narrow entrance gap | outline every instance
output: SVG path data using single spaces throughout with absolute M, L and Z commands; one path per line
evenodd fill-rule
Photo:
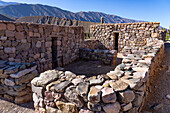
M 118 51 L 118 41 L 119 33 L 114 33 L 115 41 L 115 48 L 114 49 Z
M 53 37 L 52 38 L 52 68 L 54 68 L 58 66 L 57 57 L 57 38 Z

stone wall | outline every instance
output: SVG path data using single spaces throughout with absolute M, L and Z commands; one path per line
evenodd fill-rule
M 81 48 L 80 51 L 80 59 L 87 60 L 97 61 L 101 61 L 104 63 L 102 64 L 111 65 L 116 65 L 117 61 L 117 51 L 115 50 L 103 50 L 95 49 Z
M 4 98 L 10 101 L 14 101 L 16 103 L 24 103 L 29 101 L 32 100 L 32 94 L 31 85 L 30 83 L 32 79 L 38 75 L 38 71 L 36 70 L 37 66 L 35 63 L 27 63 L 9 62 L 0 60 L 0 97 Z
M 152 37 L 153 38 L 159 38 L 159 23 L 155 22 L 146 22 L 144 23 L 129 23 L 111 24 L 104 24 L 92 25 L 90 29 L 91 37 L 92 39 L 96 39 L 100 41 L 107 49 L 113 50 L 115 46 L 115 33 L 117 33 L 119 34 L 118 41 L 118 49 L 120 53 L 124 46 L 142 46 L 146 44 L 146 38 Z
M 128 76 L 122 77 L 122 82 L 123 80 L 126 84 L 127 83 L 133 87 L 134 87 L 136 97 L 133 103 L 132 103 L 135 107 L 130 111 L 137 112 L 141 111 L 143 105 L 147 96 L 150 91 L 150 80 L 151 76 L 153 76 L 159 71 L 158 68 L 162 65 L 160 65 L 163 60 L 164 52 L 164 44 L 162 40 L 161 41 L 154 38 L 149 38 L 151 39 L 147 39 L 147 45 L 143 47 L 133 48 L 135 47 L 127 48 L 122 49 L 126 51 L 125 55 L 124 53 L 124 58 L 122 62 L 126 65 L 127 65 L 130 63 L 133 67 L 132 69 L 133 77 L 133 79 L 131 75 L 132 74 L 127 73 Z M 137 79 L 137 77 L 141 77 L 139 82 Z M 129 52 L 131 53 L 127 54 L 127 51 Z M 136 64 L 136 67 L 134 67 L 135 66 Z M 134 50 L 135 49 L 137 50 Z
M 53 56 L 53 63 L 54 67 L 57 67 L 64 66 L 71 63 L 72 62 L 79 58 L 79 50 L 82 46 L 83 41 L 84 37 L 84 32 L 82 27 L 59 27 L 62 28 L 63 32 L 60 31 L 60 34 L 57 34 L 57 37 L 54 37 L 52 41 L 53 45 L 52 47 L 53 53 L 52 58 Z
M 165 30 L 159 30 L 159 35 L 160 33 L 159 39 L 165 41 L 166 41 L 166 35 L 167 31 Z
M 99 40 L 93 39 L 85 39 L 83 42 L 82 48 L 94 49 L 107 50 L 107 49 Z
M 164 45 L 163 41 L 159 40 L 156 38 L 147 38 L 145 46 L 136 48 L 136 51 L 133 51 L 133 47 L 131 48 L 126 48 L 130 53 L 124 55 L 122 63 L 117 66 L 114 71 L 111 71 L 108 73 L 88 78 L 83 75 L 76 75 L 70 71 L 66 71 L 60 68 L 54 70 L 50 70 L 40 74 L 40 77 L 36 77 L 31 81 L 34 94 L 33 95 L 34 104 L 36 111 L 45 112 L 54 112 L 77 113 L 82 113 L 86 112 L 91 113 L 99 112 L 114 113 L 124 112 L 129 113 L 136 113 L 140 112 L 146 97 L 149 92 L 150 83 L 149 82 L 150 77 L 156 73 L 156 69 L 159 67 L 163 57 L 164 51 Z M 144 51 L 140 55 L 140 50 Z
M 64 26 L 48 25 L 25 23 L 5 22 L 1 21 L 0 24 L 0 59 L 4 60 L 20 62 L 35 62 L 37 65 L 38 72 L 42 72 L 49 69 L 52 69 L 53 61 L 52 63 L 53 59 L 55 64 L 56 62 L 58 66 L 61 66 L 61 64 L 67 64 L 71 62 L 76 59 L 79 52 L 78 50 L 84 37 L 84 32 L 83 27 L 68 27 Z M 58 59 L 58 61 L 55 60 Z

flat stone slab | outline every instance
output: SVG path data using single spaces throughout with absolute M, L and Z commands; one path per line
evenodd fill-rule
M 90 85 L 98 85 L 103 83 L 104 79 L 100 78 L 102 79 L 92 79 L 88 81 L 90 81 Z
M 126 89 L 127 89 L 128 86 L 129 85 L 124 82 L 120 80 L 119 80 L 115 82 L 113 81 L 112 81 L 109 83 L 112 88 L 116 91 L 122 91 Z
M 34 78 L 34 79 L 30 82 L 36 86 L 40 86 L 44 87 L 49 83 L 58 79 L 59 77 L 58 71 L 54 70 L 47 70 L 49 71 L 45 71 L 44 73 L 41 73 L 39 77 Z
M 9 68 L 4 70 L 4 74 L 12 74 L 18 72 L 19 66 L 18 64 L 17 66 L 13 66 Z
M 14 80 L 10 79 L 5 79 L 4 81 L 5 85 L 10 86 L 15 86 Z
M 19 72 L 14 74 L 10 74 L 10 77 L 15 78 L 20 78 L 20 77 L 29 73 L 32 71 L 36 70 L 37 66 L 33 66 L 35 67 L 31 67 L 31 68 L 20 71 Z
M 55 85 L 54 86 L 54 91 L 59 92 L 64 92 L 65 88 L 69 86 L 71 83 L 70 81 L 65 81 L 60 83 L 59 83 Z

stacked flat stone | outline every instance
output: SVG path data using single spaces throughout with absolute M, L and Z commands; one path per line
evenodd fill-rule
M 85 39 L 83 42 L 82 48 L 83 47 L 84 48 L 93 49 L 97 49 L 106 50 L 107 49 L 99 40 L 95 39 Z
M 52 67 L 54 63 L 58 66 L 62 66 L 68 64 L 78 58 L 79 50 L 81 46 L 82 39 L 84 38 L 84 31 L 83 27 L 75 27 L 63 26 L 49 25 L 45 25 L 29 23 L 24 23 L 8 22 L 0 21 L 0 59 L 4 60 L 8 60 L 14 62 L 34 62 L 37 64 L 37 68 L 39 72 L 43 72 L 47 70 L 52 69 Z
M 115 50 L 105 50 L 95 49 L 81 48 L 80 51 L 80 59 L 86 60 L 90 60 L 94 61 L 92 60 L 98 61 L 102 61 L 104 64 L 109 65 L 116 65 L 117 59 L 117 51 Z
M 38 67 L 34 64 L 36 63 L 27 63 L 9 62 L 0 60 L 0 96 L 3 98 L 8 99 L 6 100 L 12 101 L 16 103 L 24 103 L 29 101 L 32 100 L 32 96 L 31 85 L 30 83 L 32 79 L 38 75 L 38 73 L 36 69 Z
M 128 54 L 124 56 L 121 64 L 116 67 L 114 71 L 111 71 L 106 74 L 91 77 L 87 78 L 83 75 L 77 75 L 69 71 L 64 71 L 64 69 L 60 69 L 50 70 L 40 74 L 40 76 L 33 79 L 31 83 L 32 85 L 34 105 L 36 111 L 44 113 L 46 112 L 49 113 L 53 112 L 64 113 L 108 113 L 116 113 L 123 112 L 132 113 L 136 113 L 140 112 L 146 97 L 149 92 L 149 88 L 150 86 L 149 81 L 149 77 L 154 75 L 156 73 L 155 69 L 160 66 L 159 65 L 162 60 L 164 52 L 164 45 L 162 41 L 155 39 L 147 39 L 148 44 L 145 47 L 145 51 L 143 55 Z M 128 50 L 133 51 L 129 47 Z
M 118 49 L 120 53 L 122 50 L 125 46 L 132 47 L 142 46 L 146 45 L 146 38 L 151 38 L 149 37 L 156 38 L 163 40 L 165 39 L 165 35 L 162 35 L 160 31 L 159 30 L 159 24 L 161 23 L 155 22 L 142 22 L 140 23 L 127 23 L 109 24 L 104 24 L 92 25 L 90 29 L 91 37 L 91 39 L 95 39 L 100 41 L 107 49 L 113 50 L 115 46 L 115 37 L 114 33 L 118 33 L 119 34 L 118 41 Z M 164 32 L 163 34 L 165 34 Z
M 78 113 L 89 112 L 93 113 L 95 111 L 99 112 L 104 110 L 102 109 L 108 110 L 108 107 L 111 111 L 115 112 L 119 112 L 120 108 L 120 104 L 115 100 L 117 100 L 116 93 L 111 87 L 103 87 L 102 85 L 105 81 L 110 79 L 107 75 L 100 75 L 87 78 L 83 75 L 76 75 L 73 73 L 69 71 L 61 71 L 56 69 L 54 70 L 49 70 L 45 72 L 40 74 L 40 76 L 33 79 L 31 83 L 32 85 L 33 96 L 35 111 L 51 113 L 51 112 L 72 113 Z

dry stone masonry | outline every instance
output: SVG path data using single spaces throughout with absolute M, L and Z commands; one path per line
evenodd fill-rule
M 4 22 L 0 21 L 0 59 L 3 59 L 0 62 L 0 96 L 1 96 L 16 103 L 22 103 L 31 99 L 31 94 L 33 99 L 36 112 L 45 113 L 120 113 L 124 112 L 129 113 L 138 113 L 141 109 L 146 97 L 150 90 L 150 77 L 154 75 L 162 60 L 164 52 L 163 33 L 159 29 L 159 23 L 154 22 L 138 23 L 114 24 L 107 24 L 91 25 L 91 39 L 87 40 L 84 40 L 84 32 L 83 27 L 71 27 L 51 25 L 45 25 L 26 23 Z M 84 75 L 79 75 L 60 67 L 62 67 L 78 59 L 95 60 L 103 61 L 103 63 L 111 65 L 116 63 L 117 55 L 117 51 L 113 49 L 118 49 L 118 52 L 122 52 L 123 58 L 121 64 L 117 65 L 115 69 L 107 73 L 96 76 L 88 77 Z
M 115 50 L 103 50 L 95 49 L 81 48 L 80 51 L 80 58 L 84 60 L 90 60 L 101 61 L 104 63 L 102 64 L 111 65 L 116 65 L 117 61 L 117 51 Z
M 136 23 L 132 24 L 105 25 L 97 25 L 92 27 L 94 31 L 92 35 L 97 34 L 95 38 L 103 37 L 100 41 L 102 46 L 105 45 L 108 49 L 113 50 L 114 48 L 114 38 L 108 41 L 111 35 L 114 34 L 113 28 L 119 28 L 120 31 L 119 36 L 119 42 L 121 51 L 123 55 L 122 63 L 117 66 L 114 70 L 102 75 L 94 76 L 88 78 L 83 75 L 77 75 L 73 73 L 62 68 L 58 68 L 41 73 L 40 76 L 33 79 L 32 82 L 34 106 L 36 111 L 40 112 L 77 113 L 119 113 L 123 112 L 132 113 L 136 113 L 140 112 L 146 97 L 150 90 L 150 84 L 149 83 L 150 77 L 154 75 L 162 60 L 164 52 L 164 44 L 162 40 L 159 40 L 160 36 L 158 32 L 159 23 Z M 96 50 L 96 43 L 97 42 L 93 41 L 94 45 L 91 49 L 87 44 L 88 49 L 81 49 L 80 56 L 84 55 L 85 58 L 92 58 L 96 59 L 95 50 L 98 55 L 102 50 Z M 110 34 L 110 36 L 107 35 Z M 103 56 L 103 54 L 100 55 Z M 46 79 L 46 81 L 43 80 Z
M 36 70 L 37 66 L 35 63 L 24 63 L 12 62 L 4 61 L 0 60 L 0 96 L 10 101 L 14 101 L 16 103 L 24 103 L 29 101 L 32 100 L 32 96 L 31 83 L 30 85 L 31 80 L 37 76 L 38 75 L 38 71 Z
M 121 112 L 136 113 L 140 111 L 142 107 L 144 101 L 149 91 L 149 77 L 154 75 L 156 73 L 155 69 L 160 66 L 159 65 L 162 59 L 164 50 L 164 46 L 163 41 L 156 39 L 150 39 L 146 45 L 139 49 L 143 49 L 144 53 L 131 53 L 124 56 L 122 63 L 115 68 L 115 70 L 103 75 L 94 76 L 87 79 L 84 75 L 77 75 L 69 71 L 64 71 L 60 68 L 61 69 L 50 70 L 40 74 L 40 77 L 36 77 L 31 81 L 34 94 L 33 95 L 34 104 L 36 111 L 44 112 L 51 113 L 49 112 L 78 113 L 92 113 L 96 112 L 96 113 L 100 112 L 107 113 L 117 113 Z M 133 48 L 128 48 L 129 51 L 133 51 Z
M 92 39 L 96 39 L 100 41 L 107 49 L 113 50 L 115 46 L 115 34 L 117 33 L 119 34 L 118 41 L 118 47 L 119 53 L 124 47 L 125 46 L 142 46 L 146 44 L 146 40 L 145 39 L 150 37 L 155 38 L 159 38 L 160 34 L 159 27 L 159 23 L 155 22 L 146 22 L 144 23 L 129 23 L 111 24 L 106 24 L 92 25 L 90 29 Z
M 83 27 L 70 27 L 62 26 L 50 25 L 46 25 L 27 23 L 22 23 L 8 22 L 0 21 L 0 59 L 5 60 L 19 62 L 35 62 L 37 65 L 38 72 L 43 72 L 45 71 L 53 68 L 54 62 L 58 66 L 60 66 L 68 64 L 78 58 L 79 53 L 79 49 L 81 45 L 81 43 L 84 37 L 84 32 Z

